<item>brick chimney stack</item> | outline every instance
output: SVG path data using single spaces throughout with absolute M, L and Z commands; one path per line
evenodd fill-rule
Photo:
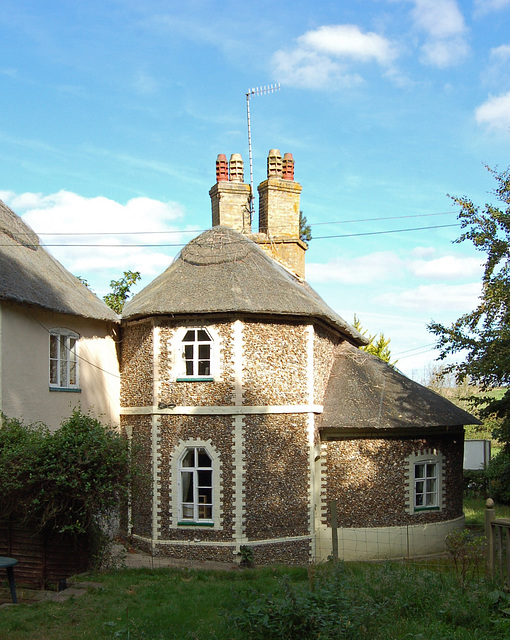
M 286 152 L 282 159 L 279 149 L 271 149 L 267 159 L 267 179 L 258 186 L 259 198 L 259 233 L 256 240 L 269 255 L 289 268 L 297 275 L 304 279 L 306 243 L 300 239 L 300 195 L 302 188 L 300 184 L 294 181 L 294 160 L 292 154 Z
M 250 185 L 244 183 L 244 176 L 243 161 L 240 154 L 232 154 L 228 165 L 225 154 L 219 154 L 216 161 L 216 183 L 209 192 L 211 198 L 212 212 L 212 226 L 224 225 L 246 234 L 251 233 L 250 199 L 251 191 Z

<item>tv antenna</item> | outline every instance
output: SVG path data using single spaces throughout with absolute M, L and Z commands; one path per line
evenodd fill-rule
M 253 222 L 254 210 L 254 193 L 253 174 L 252 153 L 251 136 L 250 113 L 250 98 L 255 95 L 261 95 L 276 92 L 280 90 L 280 83 L 277 84 L 254 88 L 249 89 L 246 94 L 247 114 L 248 136 L 249 157 L 250 175 L 251 194 L 250 197 L 250 218 Z

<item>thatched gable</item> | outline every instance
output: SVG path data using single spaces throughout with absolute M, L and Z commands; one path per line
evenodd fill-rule
M 102 301 L 68 271 L 40 245 L 39 238 L 27 224 L 0 200 L 0 300 L 34 306 L 64 314 L 117 322 L 119 317 Z
M 123 320 L 158 315 L 230 313 L 245 313 L 259 316 L 276 315 L 319 319 L 332 327 L 356 345 L 366 344 L 365 338 L 333 311 L 309 285 L 297 278 L 265 254 L 252 240 L 228 227 L 216 226 L 202 234 L 186 245 L 167 270 L 125 304 L 123 315 Z
M 377 357 L 360 350 L 345 342 L 337 348 L 326 392 L 320 426 L 323 439 L 333 439 L 356 436 L 378 436 L 393 434 L 422 436 L 432 433 L 461 432 L 464 424 L 479 424 L 479 420 L 433 391 L 411 380 Z

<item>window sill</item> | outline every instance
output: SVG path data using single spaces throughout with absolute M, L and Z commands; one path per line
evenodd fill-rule
M 432 506 L 430 507 L 415 507 L 414 510 L 415 514 L 416 512 L 433 511 L 440 511 L 440 507 L 436 506 Z
M 74 388 L 66 387 L 51 387 L 50 385 L 49 390 L 51 392 L 66 392 L 77 393 L 81 393 L 81 388 L 73 387 Z
M 185 521 L 178 521 L 177 525 L 180 526 L 209 527 L 213 527 L 215 523 L 211 522 L 205 522 Z
M 213 382 L 215 378 L 211 377 L 179 377 L 175 379 L 178 382 Z

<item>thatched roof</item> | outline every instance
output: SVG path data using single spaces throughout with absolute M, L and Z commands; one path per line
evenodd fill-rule
M 391 433 L 425 435 L 429 433 L 459 432 L 464 424 L 479 424 L 478 420 L 443 397 L 411 380 L 383 361 L 344 342 L 337 349 L 326 391 L 320 426 L 323 439 L 333 439 L 358 435 L 374 436 Z
M 122 319 L 130 319 L 158 315 L 227 313 L 238 312 L 260 316 L 269 315 L 315 318 L 327 323 L 355 344 L 365 344 L 366 340 L 325 303 L 316 292 L 269 257 L 251 239 L 228 227 L 217 226 L 203 233 L 186 245 L 167 270 L 125 304 Z
M 118 316 L 74 276 L 68 271 L 40 245 L 39 238 L 27 224 L 0 200 L 0 300 L 35 306 L 60 313 L 102 320 L 118 321 Z

